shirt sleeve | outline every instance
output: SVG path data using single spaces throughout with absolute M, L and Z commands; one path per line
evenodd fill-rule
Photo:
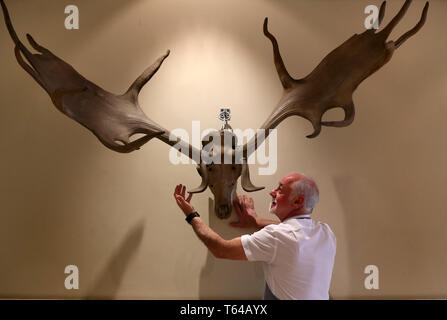
M 248 261 L 261 261 L 269 263 L 273 262 L 274 258 L 275 258 L 278 239 L 275 236 L 274 229 L 270 226 L 268 226 L 250 235 L 243 235 L 241 238 L 242 245 L 246 256 Z

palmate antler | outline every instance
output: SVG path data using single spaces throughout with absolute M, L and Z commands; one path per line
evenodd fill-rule
M 322 126 L 339 127 L 347 127 L 353 122 L 355 113 L 354 104 L 352 99 L 353 93 L 362 81 L 366 79 L 390 60 L 394 52 L 398 48 L 409 38 L 418 32 L 425 23 L 429 6 L 429 2 L 426 2 L 421 18 L 415 27 L 404 34 L 395 42 L 386 40 L 394 28 L 405 14 L 412 1 L 406 0 L 400 11 L 382 31 L 378 32 L 371 28 L 362 33 L 354 35 L 326 56 L 316 68 L 307 76 L 301 79 L 295 79 L 290 76 L 283 62 L 276 38 L 268 31 L 268 19 L 266 18 L 264 24 L 264 34 L 272 41 L 275 65 L 284 90 L 283 94 L 277 106 L 261 127 L 267 131 L 261 138 L 267 138 L 270 129 L 273 129 L 287 117 L 295 115 L 303 117 L 312 123 L 314 130 L 307 138 L 314 138 L 320 134 Z M 322 116 L 328 109 L 343 107 L 345 118 L 341 121 L 322 121 Z M 246 158 L 262 143 L 255 137 L 243 146 L 243 153 Z M 385 14 L 386 2 L 385 0 L 380 7 L 379 16 L 380 25 Z
M 138 77 L 126 92 L 121 95 L 115 95 L 99 87 L 82 76 L 70 65 L 39 44 L 28 33 L 27 38 L 31 45 L 39 54 L 32 54 L 19 39 L 12 25 L 8 11 L 4 1 L 0 0 L 7 28 L 15 45 L 15 52 L 16 58 L 21 67 L 48 93 L 57 109 L 66 115 L 87 128 L 107 147 L 116 152 L 127 153 L 138 149 L 152 138 L 157 137 L 161 140 L 171 145 L 182 143 L 188 147 L 182 149 L 188 151 L 188 156 L 199 151 L 178 139 L 174 141 L 169 141 L 169 132 L 148 118 L 141 109 L 138 102 L 138 95 L 143 87 L 159 69 L 164 60 L 168 57 L 169 51 L 158 59 Z M 144 134 L 144 136 L 134 141 L 129 141 L 134 134 Z

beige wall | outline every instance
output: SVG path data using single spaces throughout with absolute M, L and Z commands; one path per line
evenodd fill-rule
M 200 180 L 193 165 L 174 166 L 168 162 L 168 146 L 155 139 L 138 151 L 130 154 L 117 154 L 103 147 L 91 133 L 56 110 L 47 95 L 15 62 L 11 41 L 2 22 L 0 28 L 0 153 L 0 297 L 121 298 L 167 299 L 190 298 L 260 298 L 264 278 L 259 264 L 217 260 L 210 255 L 185 222 L 172 197 L 173 188 L 179 182 L 194 187 Z M 446 42 L 444 17 L 447 7 L 444 1 L 432 1 L 428 21 L 423 30 L 399 49 L 389 64 L 362 84 L 353 96 L 358 111 L 355 122 L 347 129 L 325 128 L 318 138 L 310 140 L 304 137 L 313 130 L 305 119 L 289 118 L 278 127 L 278 170 L 274 176 L 258 176 L 253 165 L 252 176 L 254 183 L 271 189 L 284 174 L 297 171 L 307 173 L 315 178 L 320 187 L 321 201 L 315 212 L 315 218 L 329 223 L 337 237 L 338 247 L 331 291 L 333 298 L 447 298 L 447 277 L 445 187 L 447 182 L 445 129 L 447 86 Z M 140 95 L 140 104 L 149 117 L 166 128 L 191 128 L 191 120 L 200 120 L 202 128 L 220 127 L 216 112 L 222 106 L 231 107 L 233 128 L 256 128 L 263 122 L 279 99 L 281 88 L 274 68 L 270 43 L 262 34 L 263 17 L 269 16 L 271 30 L 278 38 L 287 68 L 296 77 L 305 76 L 330 51 L 353 34 L 363 32 L 364 6 L 381 2 L 362 0 L 327 1 L 145 0 L 75 0 L 68 2 L 80 6 L 80 31 L 66 31 L 63 26 L 65 1 L 39 0 L 8 0 L 8 5 L 17 31 L 22 38 L 28 31 L 42 44 L 70 63 L 87 78 L 111 92 L 122 93 L 140 73 L 168 48 L 173 53 Z M 224 237 L 229 238 L 242 234 L 213 216 L 209 190 L 193 198 L 193 204 L 207 222 Z M 405 18 L 392 34 L 394 40 L 418 21 L 424 2 L 415 1 Z M 64 287 L 64 267 L 70 264 L 78 265 L 80 272 L 80 291 L 67 291 Z M 371 263 L 380 268 L 380 290 L 365 291 L 363 269 Z M 266 218 L 269 199 L 266 190 L 253 194 L 258 213 Z M 396 13 L 403 1 L 389 1 L 385 23 Z M 342 118 L 342 112 L 329 112 L 328 118 Z

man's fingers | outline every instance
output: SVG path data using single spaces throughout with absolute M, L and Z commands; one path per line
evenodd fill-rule
M 234 202 L 235 206 L 234 204 L 236 210 L 238 210 L 237 213 L 242 214 L 242 212 L 244 209 L 243 203 L 241 199 L 241 196 L 238 196 L 238 200 L 235 200 Z
M 251 209 L 254 209 L 254 204 L 253 199 L 251 196 L 249 199 L 249 204 Z
M 192 198 L 193 194 L 191 193 L 189 193 L 189 195 L 186 201 L 189 203 Z
M 174 196 L 175 196 L 179 193 L 180 185 L 178 185 L 175 187 Z
M 181 184 L 180 184 L 176 186 L 174 194 L 176 196 L 180 196 L 184 198 L 185 197 L 186 187 Z M 189 201 L 191 198 L 192 194 L 190 194 L 190 197 L 188 197 Z
M 244 206 L 242 198 L 243 197 L 239 195 L 238 197 L 239 201 L 239 204 L 241 208 L 241 210 Z
M 251 208 L 250 202 L 249 201 L 246 195 L 242 196 L 244 197 L 244 209 L 246 210 L 247 208 Z
M 247 196 L 245 195 L 243 195 L 244 203 L 245 207 L 249 207 L 249 202 L 248 204 Z
M 247 204 L 245 200 L 246 196 L 244 194 L 243 196 L 239 196 L 240 201 L 239 202 L 240 208 L 241 210 L 241 214 L 246 214 L 247 210 Z

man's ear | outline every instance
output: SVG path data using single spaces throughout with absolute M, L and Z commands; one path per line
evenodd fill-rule
M 299 209 L 303 207 L 305 198 L 303 195 L 299 195 L 294 198 L 296 199 L 294 199 L 292 204 L 295 209 Z

